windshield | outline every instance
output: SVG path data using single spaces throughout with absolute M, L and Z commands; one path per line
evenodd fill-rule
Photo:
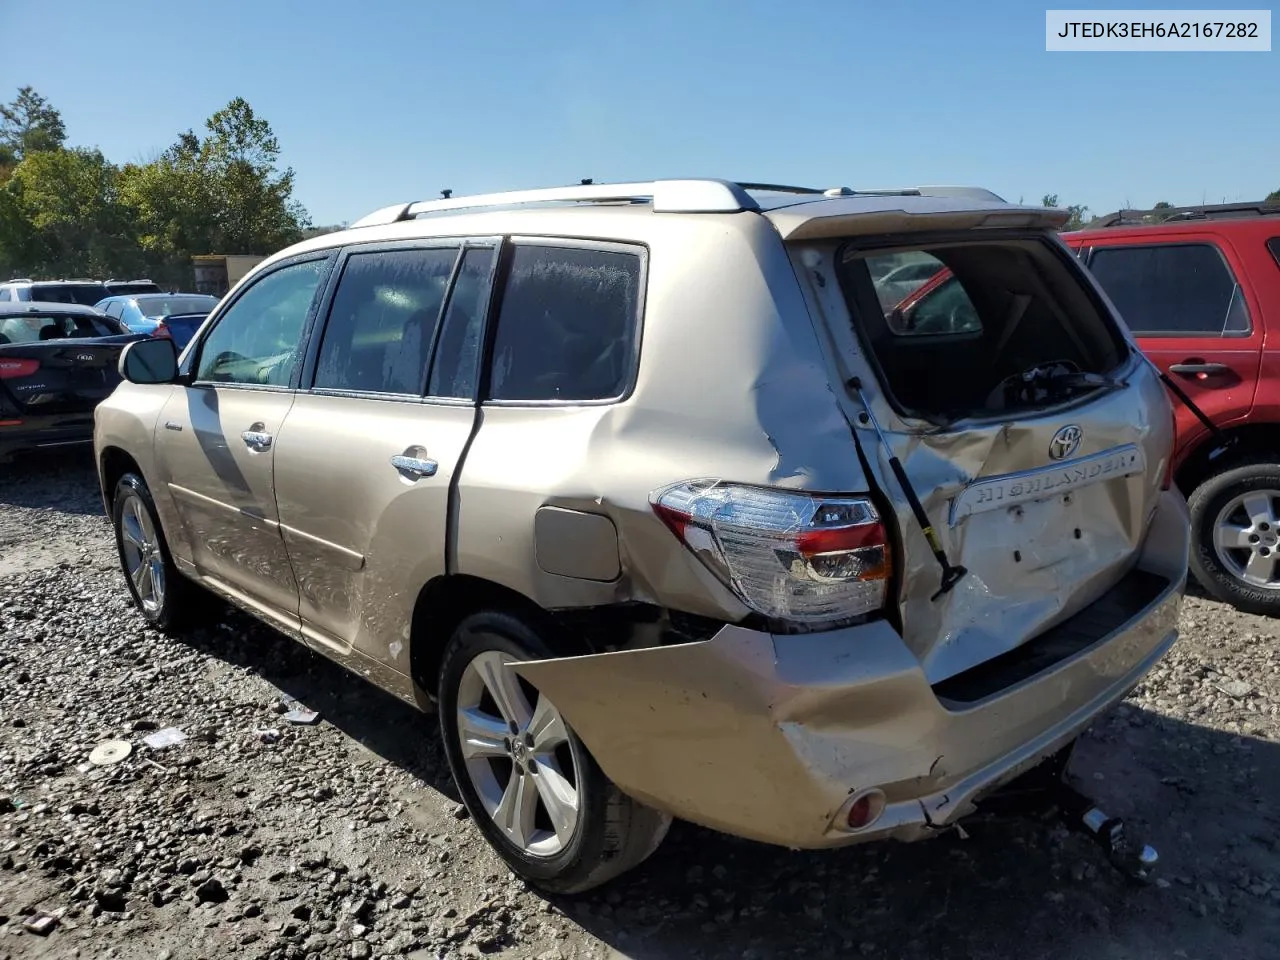
M 38 316 L 25 315 L 18 317 L 8 317 L 0 320 L 0 343 L 30 343 L 58 339 L 111 336 L 119 333 L 106 319 L 80 315 Z
M 167 295 L 138 297 L 135 302 L 143 314 L 150 318 L 161 318 L 175 314 L 210 313 L 218 301 L 216 297 L 203 295 Z
M 31 288 L 31 300 L 40 302 L 61 303 L 72 303 L 87 306 L 92 306 L 108 295 L 105 286 L 99 283 L 87 283 L 83 284 L 69 283 L 45 284 L 36 283 Z

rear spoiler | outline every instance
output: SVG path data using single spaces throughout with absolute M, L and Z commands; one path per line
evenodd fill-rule
M 1051 208 L 977 202 L 971 199 L 939 197 L 908 198 L 884 196 L 839 198 L 785 207 L 765 212 L 784 240 L 817 240 L 862 235 L 980 229 L 1013 229 L 1018 228 L 1059 229 L 1071 216 L 1067 211 Z

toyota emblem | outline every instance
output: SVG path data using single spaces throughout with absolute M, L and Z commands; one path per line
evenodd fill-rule
M 1053 436 L 1049 445 L 1049 455 L 1051 459 L 1060 461 L 1068 458 L 1074 454 L 1079 447 L 1083 437 L 1082 429 L 1077 425 L 1062 426 Z

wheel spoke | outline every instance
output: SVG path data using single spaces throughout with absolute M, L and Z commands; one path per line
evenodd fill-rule
M 488 757 L 507 757 L 508 752 L 504 742 L 509 733 L 506 723 L 481 711 L 477 708 L 458 709 L 458 724 L 463 756 L 469 759 Z
M 567 844 L 571 838 L 578 817 L 578 797 L 576 788 L 563 776 L 554 762 L 549 762 L 539 759 L 536 764 L 536 772 L 532 778 L 536 784 L 537 792 L 552 824 L 557 837 L 562 844 Z
M 509 723 L 515 723 L 519 729 L 524 729 L 532 716 L 532 710 L 514 672 L 504 663 L 505 655 L 496 652 L 477 659 L 477 664 L 482 681 L 497 705 L 503 719 Z
M 1214 533 L 1216 545 L 1222 549 L 1249 549 L 1252 545 L 1249 538 L 1251 534 L 1251 528 L 1238 526 L 1233 524 L 1224 524 L 1216 527 Z
M 141 557 L 138 565 L 130 574 L 131 579 L 136 590 L 140 597 L 144 596 L 143 591 L 143 584 L 149 577 L 149 567 L 145 557 Z
M 549 753 L 568 739 L 567 732 L 563 719 L 545 695 L 539 695 L 536 707 L 528 726 L 528 733 L 533 737 L 533 748 L 536 753 Z
M 1256 492 L 1245 496 L 1242 502 L 1243 507 L 1250 518 L 1254 526 L 1265 524 L 1269 526 L 1275 526 L 1276 522 L 1273 515 L 1272 503 L 1270 495 L 1264 492 Z
M 1260 553 L 1253 553 L 1245 567 L 1245 573 L 1247 577 L 1252 578 L 1264 583 L 1272 580 L 1276 564 L 1276 553 L 1270 553 L 1264 556 Z
M 493 815 L 498 826 L 522 849 L 527 847 L 535 829 L 535 820 L 538 795 L 537 789 L 528 782 L 530 778 L 522 768 L 515 766 L 502 797 Z
M 122 518 L 121 530 L 122 535 L 127 542 L 136 548 L 139 552 L 144 553 L 147 547 L 147 543 L 137 525 L 136 518 L 132 517 Z

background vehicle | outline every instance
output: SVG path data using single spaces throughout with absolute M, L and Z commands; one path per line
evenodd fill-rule
M 117 365 L 122 346 L 140 338 L 112 319 L 90 308 L 64 304 L 0 304 L 0 460 L 7 459 L 18 450 L 89 443 L 92 439 L 94 407 L 113 390 L 119 380 Z
M 207 317 L 208 312 L 198 312 L 183 314 L 172 314 L 161 320 L 151 334 L 154 337 L 168 338 L 172 339 L 179 350 L 185 347 Z
M 196 314 L 207 315 L 218 302 L 218 298 L 202 294 L 176 293 L 153 293 L 127 296 L 114 296 L 103 299 L 95 304 L 96 309 L 120 320 L 133 332 L 152 334 L 161 321 L 173 314 Z
M 123 280 L 117 279 L 109 279 L 104 281 L 104 285 L 112 296 L 124 296 L 142 294 L 156 294 L 164 292 L 160 286 L 148 279 Z
M 127 381 L 97 412 L 96 455 L 129 592 L 152 624 L 174 627 L 203 586 L 418 706 L 436 700 L 449 766 L 478 827 L 518 874 L 555 891 L 583 891 L 645 859 L 675 816 L 784 847 L 831 847 L 879 838 L 922 839 L 973 811 L 979 799 L 1071 743 L 1097 713 L 1124 696 L 1173 643 L 1188 554 L 1185 500 L 1162 486 L 1174 432 L 1165 390 L 1056 232 L 1064 212 L 1010 205 L 978 188 L 942 188 L 866 193 L 692 180 L 599 185 L 395 205 L 269 258 L 222 301 L 182 356 L 158 337 L 129 345 L 120 362 Z M 875 284 L 907 251 L 951 273 L 977 321 L 958 332 L 920 334 L 887 324 Z
M 1193 535 L 1191 566 L 1202 586 L 1216 597 L 1252 612 L 1280 614 L 1280 570 L 1277 534 L 1280 523 L 1280 206 L 1230 204 L 1146 211 L 1123 211 L 1103 219 L 1099 227 L 1064 235 L 1104 289 L 1146 352 L 1232 440 L 1227 450 L 1214 456 L 1218 443 L 1189 410 L 1177 405 L 1177 445 L 1173 462 L 1174 482 L 1189 498 Z
M 110 291 L 102 282 L 94 280 L 65 280 L 33 281 L 29 279 L 16 279 L 0 285 L 0 303 L 21 301 L 47 303 L 68 303 L 91 306 L 109 295 Z

